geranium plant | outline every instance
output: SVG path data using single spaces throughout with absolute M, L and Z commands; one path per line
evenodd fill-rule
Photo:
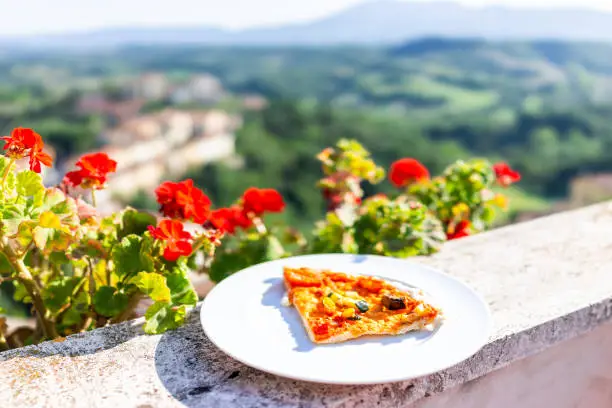
M 275 189 L 251 187 L 229 207 L 215 209 L 210 199 L 190 180 L 163 183 L 155 190 L 160 216 L 129 208 L 102 218 L 95 209 L 95 192 L 106 188 L 108 175 L 117 171 L 117 163 L 104 152 L 83 155 L 76 164 L 77 169 L 67 173 L 60 186 L 45 188 L 40 174 L 44 166 L 52 166 L 52 158 L 44 152 L 43 139 L 31 129 L 19 128 L 3 139 L 5 155 L 0 157 L 0 282 L 12 282 L 15 299 L 31 306 L 37 323 L 35 328 L 9 331 L 0 317 L 0 350 L 50 339 L 130 319 L 143 298 L 154 301 L 145 312 L 145 333 L 160 333 L 182 325 L 187 311 L 198 299 L 187 274 L 194 271 L 206 273 L 215 283 L 248 266 L 294 254 L 339 252 L 404 257 L 430 254 L 438 250 L 445 240 L 463 237 L 488 228 L 495 214 L 494 208 L 506 206 L 505 198 L 491 190 L 495 182 L 505 187 L 519 180 L 521 176 L 503 162 L 493 166 L 485 160 L 460 161 L 450 166 L 439 176 L 431 178 L 428 169 L 413 158 L 400 159 L 390 167 L 389 180 L 400 192 L 392 197 L 380 194 L 364 198 L 363 182 L 377 184 L 385 179 L 385 170 L 374 163 L 368 151 L 356 141 L 340 140 L 335 147 L 323 150 L 317 157 L 322 164 L 323 176 L 318 185 L 328 206 L 324 219 L 316 224 L 310 240 L 289 226 L 272 227 L 266 222 L 267 214 L 283 212 L 285 205 L 283 198 Z M 28 168 L 20 170 L 18 164 L 24 161 Z
M 155 302 L 146 311 L 145 332 L 158 333 L 181 325 L 188 307 L 196 304 L 197 296 L 187 276 L 189 258 L 196 250 L 209 251 L 213 248 L 204 231 L 191 233 L 184 231 L 182 222 L 174 220 L 163 220 L 158 223 L 155 216 L 129 208 L 102 219 L 93 206 L 80 197 L 72 197 L 67 193 L 74 189 L 93 192 L 104 188 L 108 174 L 115 171 L 117 163 L 102 152 L 84 156 L 77 163 L 78 170 L 68 173 L 61 187 L 45 188 L 40 173 L 43 166 L 51 166 L 52 160 L 43 150 L 44 145 L 40 136 L 30 129 L 17 128 L 5 139 L 5 156 L 0 157 L 1 190 L 0 201 L 0 279 L 14 284 L 14 299 L 31 305 L 37 324 L 33 330 L 20 330 L 9 335 L 4 326 L 4 321 L 0 322 L 0 348 L 36 342 L 126 320 L 134 315 L 134 309 L 142 298 L 149 297 Z M 195 217 L 189 202 L 179 200 L 177 207 L 184 209 L 183 218 L 188 219 Z M 29 160 L 29 169 L 19 170 L 17 163 Z

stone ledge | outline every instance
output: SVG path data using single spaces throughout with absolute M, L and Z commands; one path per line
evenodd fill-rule
M 372 386 L 329 386 L 312 384 L 279 378 L 244 366 L 221 353 L 205 338 L 195 311 L 184 328 L 159 336 L 143 336 L 139 320 L 70 337 L 63 342 L 49 342 L 0 354 L 0 376 L 5 379 L 5 387 L 0 387 L 0 399 L 10 406 L 112 406 L 157 407 L 260 406 L 299 407 L 313 406 L 342 407 L 398 406 L 408 404 L 474 379 L 563 341 L 585 333 L 612 319 L 612 281 L 609 276 L 612 259 L 612 235 L 608 227 L 612 222 L 612 208 L 608 203 L 552 216 L 449 243 L 439 255 L 413 260 L 439 268 L 462 279 L 482 294 L 492 309 L 494 327 L 490 342 L 472 358 L 448 370 L 410 382 Z

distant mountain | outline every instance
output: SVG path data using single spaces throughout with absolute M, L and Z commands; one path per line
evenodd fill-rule
M 132 44 L 136 45 L 180 43 L 230 45 L 326 45 L 349 44 L 389 44 L 426 36 L 483 38 L 490 40 L 521 40 L 544 39 L 596 41 L 612 41 L 612 13 L 581 9 L 521 9 L 501 7 L 472 8 L 449 2 L 413 2 L 390 0 L 379 0 L 366 2 L 326 18 L 309 23 L 236 31 L 207 27 L 157 28 L 131 28 L 109 29 L 91 32 L 16 38 L 0 38 L 0 45 L 19 47 L 74 47 L 85 48 L 110 47 Z

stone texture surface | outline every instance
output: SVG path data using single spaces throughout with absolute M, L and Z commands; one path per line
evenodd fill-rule
M 612 324 L 608 323 L 601 326 L 591 332 L 552 347 L 540 353 L 521 360 L 485 376 L 466 383 L 441 394 L 426 398 L 415 404 L 413 408 L 540 408 L 544 407 L 565 408 L 612 408 L 612 348 L 609 343 L 612 336 Z
M 143 336 L 139 320 L 74 336 L 62 342 L 49 342 L 0 354 L 0 377 L 6 379 L 0 390 L 0 400 L 10 406 L 61 406 L 206 407 L 210 406 L 279 407 L 397 407 L 425 401 L 432 395 L 439 394 L 566 340 L 585 334 L 612 319 L 612 232 L 612 208 L 608 203 L 576 211 L 548 217 L 449 243 L 439 255 L 414 260 L 437 267 L 463 280 L 483 295 L 490 305 L 494 320 L 494 329 L 489 344 L 470 359 L 448 370 L 410 382 L 371 386 L 325 386 L 283 379 L 246 367 L 221 353 L 205 338 L 199 323 L 196 309 L 186 327 L 160 336 Z

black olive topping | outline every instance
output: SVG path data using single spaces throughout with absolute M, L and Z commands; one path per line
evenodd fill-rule
M 382 298 L 382 302 L 383 306 L 390 310 L 398 310 L 405 309 L 406 307 L 406 303 L 404 298 L 402 297 L 396 296 L 392 296 L 388 294 L 384 294 Z

